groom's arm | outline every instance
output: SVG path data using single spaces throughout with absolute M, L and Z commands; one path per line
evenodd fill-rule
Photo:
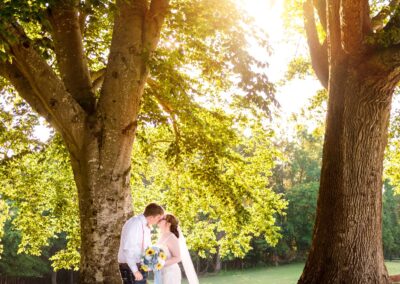
M 128 229 L 127 238 L 123 249 L 127 262 L 128 265 L 132 271 L 134 273 L 138 272 L 138 268 L 136 264 L 140 262 L 142 251 L 141 245 L 142 243 L 142 235 L 143 235 L 141 223 L 136 221 L 132 223 L 130 227 Z

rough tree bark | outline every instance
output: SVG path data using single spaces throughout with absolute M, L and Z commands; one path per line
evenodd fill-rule
M 130 185 L 131 152 L 135 134 L 142 93 L 148 74 L 147 60 L 158 44 L 161 27 L 168 9 L 168 0 L 117 0 L 116 4 L 113 34 L 108 63 L 102 82 L 100 96 L 97 100 L 93 92 L 98 86 L 90 74 L 87 64 L 83 47 L 78 8 L 79 1 L 70 1 L 53 1 L 48 10 L 47 16 L 51 26 L 54 49 L 57 59 L 57 67 L 60 77 L 46 62 L 35 49 L 21 27 L 15 22 L 0 22 L 6 28 L 0 35 L 2 41 L 8 43 L 13 60 L 9 62 L 0 62 L 0 74 L 11 82 L 19 93 L 35 110 L 52 124 L 62 136 L 69 150 L 75 179 L 78 190 L 81 231 L 81 244 L 80 283 L 121 283 L 117 260 L 120 232 L 123 224 L 132 212 Z
M 328 108 L 320 186 L 312 246 L 302 276 L 297 283 L 389 283 L 389 278 L 384 263 L 381 233 L 382 179 L 384 149 L 387 142 L 387 132 L 393 91 L 400 79 L 400 50 L 398 46 L 381 47 L 366 44 L 366 36 L 374 37 L 369 11 L 368 0 L 350 1 L 329 1 L 307 1 L 304 6 L 305 24 L 314 69 L 322 84 L 328 88 Z M 317 8 L 321 23 L 326 22 L 327 39 L 324 44 L 320 44 L 316 30 L 313 8 Z

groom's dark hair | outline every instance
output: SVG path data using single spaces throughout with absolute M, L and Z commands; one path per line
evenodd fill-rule
M 147 205 L 145 209 L 144 214 L 145 217 L 152 216 L 162 215 L 164 214 L 164 210 L 163 207 L 155 203 L 151 203 Z

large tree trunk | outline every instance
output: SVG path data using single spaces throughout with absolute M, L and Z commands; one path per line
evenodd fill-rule
M 400 50 L 397 43 L 388 41 L 383 44 L 379 37 L 384 33 L 391 32 L 392 27 L 397 27 L 398 19 L 397 12 L 388 18 L 387 10 L 398 6 L 397 0 L 384 7 L 375 17 L 371 18 L 369 2 L 365 0 L 324 0 L 320 1 L 306 0 L 304 4 L 305 25 L 313 68 L 323 86 L 328 87 L 328 109 L 318 205 L 312 245 L 303 273 L 298 283 L 390 283 L 384 263 L 381 233 L 383 153 L 387 142 L 387 131 L 393 91 L 400 78 Z M 323 28 L 327 33 L 322 45 L 317 30 L 314 7 L 316 8 Z M 384 26 L 383 30 L 377 27 L 376 20 Z
M 342 62 L 336 66 L 332 66 L 329 82 L 329 96 L 327 120 L 317 214 L 312 246 L 304 271 L 298 283 L 350 283 L 354 284 L 379 283 L 389 283 L 388 273 L 384 265 L 381 231 L 382 182 L 383 155 L 387 140 L 387 132 L 391 103 L 391 99 L 396 80 L 389 78 L 383 74 L 371 75 L 363 74 L 363 70 L 350 67 L 346 62 Z
M 96 127 L 87 129 L 86 136 L 84 141 L 85 145 L 78 159 L 71 154 L 72 164 L 76 183 L 78 188 L 81 229 L 81 248 L 80 283 L 121 283 L 121 278 L 119 272 L 117 260 L 121 229 L 123 224 L 132 214 L 132 205 L 130 183 L 131 152 L 136 126 L 132 127 L 129 131 L 114 126 L 112 130 L 106 127 L 102 128 L 102 132 L 96 132 Z

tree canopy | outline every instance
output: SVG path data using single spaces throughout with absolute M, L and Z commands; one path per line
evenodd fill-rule
M 132 158 L 132 189 L 135 212 L 140 212 L 146 202 L 157 200 L 179 217 L 191 247 L 203 256 L 215 253 L 217 249 L 224 255 L 243 256 L 249 249 L 252 236 L 262 234 L 271 245 L 275 244 L 280 236 L 274 220 L 287 204 L 268 188 L 268 180 L 276 151 L 270 141 L 274 134 L 268 125 L 274 100 L 274 89 L 263 69 L 267 63 L 252 56 L 248 50 L 248 37 L 252 38 L 267 51 L 266 35 L 251 27 L 251 19 L 236 7 L 232 1 L 189 1 L 177 0 L 170 3 L 165 25 L 161 32 L 158 48 L 150 54 L 143 54 L 150 72 L 140 105 L 137 122 L 136 141 Z M 75 99 L 89 116 L 101 102 L 115 20 L 116 4 L 112 1 L 89 1 L 79 2 L 39 1 L 16 2 L 2 1 L 0 23 L 2 61 L 0 65 L 3 93 L 7 101 L 3 104 L 4 126 L 1 139 L 4 152 L 1 173 L 4 178 L 1 196 L 6 208 L 13 217 L 12 223 L 21 233 L 20 251 L 37 254 L 55 237 L 67 233 L 67 247 L 51 257 L 55 269 L 78 267 L 80 239 L 78 202 L 80 198 L 74 185 L 69 155 L 71 146 L 58 117 L 64 115 L 61 110 L 49 116 L 39 101 L 29 96 L 29 84 L 19 72 L 35 61 L 48 71 L 55 82 L 60 76 L 68 93 L 77 94 Z M 47 119 L 60 133 L 44 143 L 35 140 L 32 134 L 39 118 L 26 103 Z M 71 21 L 73 37 L 65 38 L 66 27 L 60 24 L 65 20 Z M 20 48 L 29 50 L 30 58 L 22 63 L 22 57 L 29 54 L 15 54 Z M 90 75 L 81 76 L 70 71 L 80 68 L 84 73 L 87 65 Z M 72 54 L 79 56 L 78 65 L 72 66 L 68 60 Z M 251 128 L 251 137 L 243 137 L 243 132 Z M 39 88 L 53 83 L 35 82 Z M 76 89 L 79 84 L 91 89 Z M 9 146 L 10 141 L 17 141 L 17 137 L 22 140 Z M 78 27 L 82 41 L 76 31 Z

